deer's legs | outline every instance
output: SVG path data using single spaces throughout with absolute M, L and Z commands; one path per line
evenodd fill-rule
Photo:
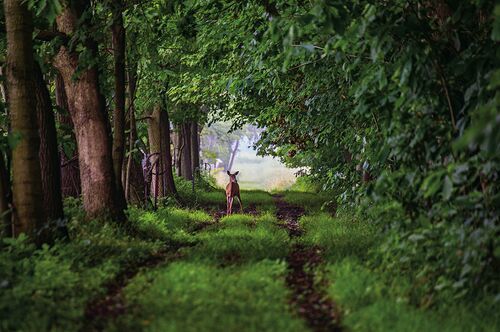
M 229 206 L 230 198 L 228 195 L 226 198 L 226 215 L 229 215 Z
M 232 214 L 232 208 L 234 200 L 234 197 L 231 197 L 229 203 L 229 214 Z
M 238 197 L 238 199 L 240 207 L 240 212 L 243 213 L 242 201 L 240 195 L 236 196 Z

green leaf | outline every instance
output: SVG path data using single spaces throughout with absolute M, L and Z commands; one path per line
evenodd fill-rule
M 446 201 L 450 199 L 452 192 L 453 188 L 453 184 L 450 177 L 448 175 L 444 177 L 444 182 L 442 191 L 443 199 L 446 200 Z

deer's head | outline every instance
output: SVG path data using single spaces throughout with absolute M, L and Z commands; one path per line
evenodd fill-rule
M 230 173 L 230 171 L 227 171 L 228 176 L 229 174 L 230 182 L 235 183 L 237 183 L 236 175 L 240 174 L 239 173 L 239 171 L 237 171 L 233 174 Z

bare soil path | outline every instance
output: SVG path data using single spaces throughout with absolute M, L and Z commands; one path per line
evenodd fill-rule
M 292 295 L 290 301 L 291 305 L 296 308 L 298 314 L 306 320 L 308 324 L 313 330 L 318 332 L 329 331 L 341 331 L 340 319 L 340 315 L 336 306 L 332 299 L 329 298 L 326 292 L 326 280 L 316 280 L 314 271 L 323 265 L 322 250 L 317 247 L 309 247 L 299 244 L 295 244 L 292 248 L 287 258 L 288 266 L 288 273 L 286 277 L 287 286 L 292 290 Z M 276 215 L 279 220 L 283 222 L 289 233 L 290 237 L 299 237 L 303 234 L 298 221 L 305 211 L 302 207 L 293 205 L 286 202 L 281 195 L 275 195 L 274 197 L 277 210 Z
M 127 305 L 123 294 L 123 290 L 131 279 L 135 277 L 142 269 L 152 268 L 183 258 L 178 250 L 181 246 L 173 248 L 166 248 L 159 251 L 150 256 L 145 258 L 141 261 L 128 265 L 111 281 L 106 286 L 106 291 L 104 295 L 96 298 L 89 302 L 85 310 L 85 317 L 86 323 L 82 331 L 102 331 L 105 327 L 108 321 L 115 319 L 119 316 L 125 314 L 127 309 Z

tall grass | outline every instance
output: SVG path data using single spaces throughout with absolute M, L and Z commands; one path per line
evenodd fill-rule
M 301 240 L 306 243 L 312 245 L 318 245 L 324 248 L 325 252 L 329 259 L 333 261 L 347 257 L 365 257 L 372 244 L 376 237 L 377 230 L 374 226 L 368 222 L 359 221 L 354 217 L 346 213 L 334 218 L 326 214 L 322 213 L 309 216 L 305 216 L 300 219 L 300 223 L 305 232 Z

